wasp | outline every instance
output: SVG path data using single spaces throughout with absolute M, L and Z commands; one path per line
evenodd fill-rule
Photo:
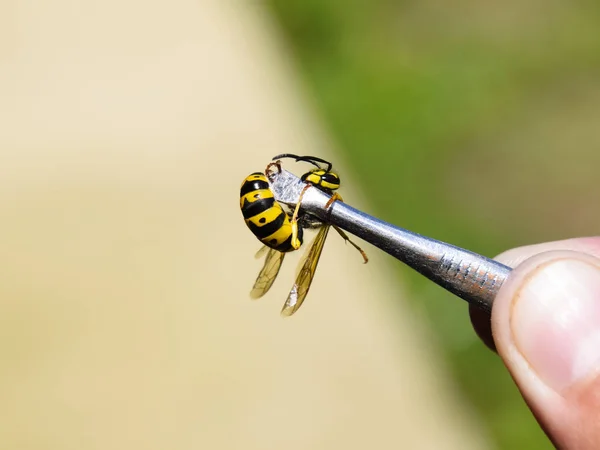
M 257 299 L 267 294 L 278 274 L 286 253 L 300 249 L 303 243 L 304 230 L 308 229 L 317 230 L 317 234 L 301 262 L 295 282 L 285 302 L 281 312 L 282 316 L 289 316 L 295 313 L 305 300 L 313 280 L 329 229 L 333 227 L 343 239 L 359 251 L 367 264 L 368 259 L 364 251 L 357 245 L 338 227 L 322 220 L 300 209 L 302 198 L 308 188 L 313 186 L 332 196 L 325 208 L 329 208 L 335 201 L 343 201 L 337 190 L 340 186 L 340 176 L 334 171 L 331 163 L 315 156 L 299 156 L 291 154 L 284 154 L 273 157 L 273 161 L 267 167 L 264 173 L 256 172 L 250 175 L 243 181 L 240 191 L 240 206 L 247 225 L 253 233 L 264 245 L 256 254 L 256 258 L 265 257 L 263 266 L 250 293 L 251 298 Z M 281 172 L 281 162 L 282 158 L 292 158 L 299 162 L 306 162 L 316 166 L 302 175 L 301 180 L 307 184 L 300 196 L 293 212 L 276 201 L 268 181 L 272 180 L 276 170 Z

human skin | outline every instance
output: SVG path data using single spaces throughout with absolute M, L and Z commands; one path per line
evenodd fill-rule
M 470 313 L 473 326 L 484 343 L 501 357 L 528 405 L 542 428 L 557 448 L 586 450 L 600 448 L 600 286 L 600 236 L 545 243 L 513 249 L 499 255 L 496 259 L 514 269 L 500 290 L 494 303 L 491 318 L 471 307 Z

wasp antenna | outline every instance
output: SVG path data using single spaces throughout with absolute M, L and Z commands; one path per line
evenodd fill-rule
M 317 157 L 311 156 L 305 156 L 301 158 L 301 160 L 309 162 L 319 167 L 321 167 L 315 162 L 319 162 L 327 165 L 328 166 L 326 170 L 328 172 L 330 172 L 332 168 L 332 163 L 323 159 Z
M 287 154 L 287 153 L 285 154 L 281 154 L 274 157 L 271 159 L 274 160 L 284 158 L 292 158 L 296 160 L 297 162 L 301 157 L 300 156 L 292 154 Z
M 274 157 L 273 160 L 284 158 L 293 158 L 297 162 L 303 161 L 312 164 L 320 169 L 322 168 L 318 163 L 326 164 L 327 166 L 326 172 L 330 172 L 332 168 L 332 163 L 323 159 L 317 157 L 311 156 L 300 156 L 293 154 L 282 154 Z
M 282 154 L 274 157 L 273 160 L 277 159 L 286 158 L 291 158 L 295 159 L 296 163 L 302 161 L 310 163 L 314 165 L 318 168 L 320 169 L 322 167 L 314 161 L 319 159 L 317 158 L 316 158 L 308 156 L 300 156 L 292 154 Z

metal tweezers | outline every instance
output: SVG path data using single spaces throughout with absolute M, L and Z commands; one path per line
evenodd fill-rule
M 326 205 L 331 196 L 310 185 L 304 193 L 300 208 L 323 221 L 337 226 L 370 243 L 403 262 L 429 279 L 452 293 L 483 310 L 490 313 L 495 296 L 512 269 L 488 258 L 458 247 L 426 237 L 392 225 L 356 209 L 344 202 L 334 201 L 328 209 Z M 282 168 L 279 173 L 274 173 L 270 181 L 271 188 L 277 201 L 294 208 L 306 184 L 296 176 Z

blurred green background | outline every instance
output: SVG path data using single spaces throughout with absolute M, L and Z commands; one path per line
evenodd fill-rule
M 268 1 L 324 123 L 346 155 L 346 163 L 372 203 L 376 215 L 401 226 L 491 256 L 511 247 L 576 236 L 598 234 L 597 169 L 600 159 L 600 5 L 596 2 L 510 1 L 498 3 L 463 0 L 445 4 L 433 0 L 392 2 L 388 0 L 329 2 L 318 0 Z M 416 305 L 426 312 L 466 398 L 480 412 L 499 448 L 551 448 L 498 359 L 473 337 L 464 304 L 399 264 L 398 273 L 409 283 Z

